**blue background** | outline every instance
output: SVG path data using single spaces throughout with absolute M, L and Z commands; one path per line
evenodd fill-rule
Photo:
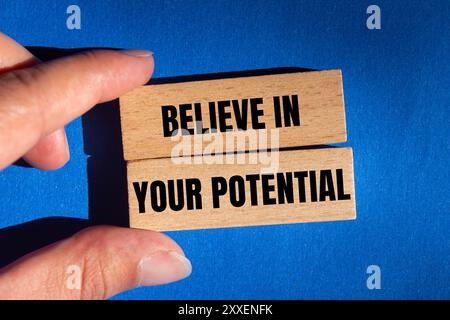
M 449 162 L 450 158 L 449 130 L 450 104 L 450 1 L 444 1 L 248 1 L 44 1 L 0 0 L 0 29 L 25 45 L 69 48 L 92 47 L 144 48 L 154 51 L 156 64 L 154 77 L 160 77 L 290 66 L 318 69 L 342 68 L 343 75 L 348 135 L 346 146 L 354 147 L 357 219 L 353 221 L 174 232 L 169 233 L 184 249 L 193 264 L 193 276 L 178 283 L 157 287 L 136 289 L 116 296 L 123 299 L 196 298 L 368 298 L 450 298 L 450 240 Z M 55 172 L 42 172 L 35 169 L 12 166 L 0 173 L 0 227 L 4 228 L 45 217 L 61 216 L 87 219 L 89 215 L 87 157 L 83 145 L 83 130 L 81 118 L 67 126 L 72 159 L 64 168 Z M 66 27 L 66 9 L 71 3 L 81 6 L 82 30 L 69 31 Z M 382 273 L 382 290 L 368 290 L 366 268 L 373 264 L 379 265 Z M 382 30 L 368 30 L 366 9 L 371 3 L 381 7 Z

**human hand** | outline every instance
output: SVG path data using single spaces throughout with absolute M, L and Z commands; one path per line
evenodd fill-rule
M 22 157 L 32 166 L 45 170 L 54 170 L 63 166 L 69 159 L 69 150 L 64 125 L 99 103 L 111 100 L 148 81 L 153 71 L 152 53 L 145 51 L 91 51 L 41 64 L 25 48 L 0 32 L 0 170 Z M 180 247 L 168 237 L 157 232 L 107 226 L 97 226 L 88 228 L 70 237 L 25 256 L 0 271 L 0 298 L 7 299 L 105 299 L 125 290 L 140 286 L 164 284 L 182 279 L 191 273 L 191 265 Z M 67 285 L 68 267 L 79 267 L 80 288 Z

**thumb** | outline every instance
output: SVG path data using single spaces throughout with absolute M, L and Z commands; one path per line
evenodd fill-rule
M 0 298 L 5 299 L 106 299 L 123 291 L 140 286 L 155 285 L 176 281 L 191 275 L 191 264 L 177 244 L 167 236 L 157 232 L 106 226 L 98 226 L 85 229 L 71 237 L 41 249 L 24 257 L 0 271 Z

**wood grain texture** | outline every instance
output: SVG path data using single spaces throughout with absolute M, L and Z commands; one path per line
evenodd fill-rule
M 206 106 L 212 101 L 248 99 L 254 97 L 262 97 L 264 102 L 260 107 L 265 113 L 259 118 L 265 123 L 266 129 L 255 130 L 261 132 L 275 128 L 273 96 L 298 95 L 298 101 L 300 117 L 300 126 L 279 127 L 279 146 L 273 145 L 269 148 L 315 145 L 346 142 L 346 135 L 345 116 L 343 96 L 342 78 L 340 70 L 331 70 L 296 73 L 236 78 L 144 86 L 136 89 L 120 98 L 121 121 L 124 156 L 125 160 L 131 160 L 170 157 L 172 149 L 178 142 L 169 137 L 164 137 L 163 132 L 161 107 L 165 105 L 173 105 L 201 103 L 204 127 L 210 126 L 209 118 L 210 114 Z M 193 141 L 192 149 L 189 154 L 205 154 L 201 142 Z M 217 135 L 224 139 L 228 135 L 241 133 L 218 132 L 209 135 Z M 231 151 L 241 151 L 251 149 L 248 145 L 239 147 L 235 146 Z M 233 113 L 228 122 L 236 128 L 236 119 Z M 247 123 L 250 129 L 250 116 Z
M 131 228 L 151 229 L 161 231 L 244 226 L 278 224 L 319 221 L 348 220 L 356 218 L 352 148 L 326 148 L 322 149 L 273 152 L 279 156 L 279 167 L 273 172 L 309 172 L 305 180 L 305 202 L 300 202 L 300 188 L 298 180 L 294 180 L 293 187 L 294 199 L 293 203 L 280 204 L 279 189 L 277 180 L 271 180 L 270 184 L 275 186 L 275 190 L 270 192 L 270 196 L 277 199 L 275 204 L 263 204 L 261 180 L 257 181 L 257 205 L 251 205 L 251 188 L 248 182 L 245 183 L 245 204 L 239 207 L 233 206 L 230 201 L 229 192 L 220 197 L 220 208 L 213 208 L 213 195 L 211 177 L 223 177 L 228 181 L 231 176 L 240 176 L 244 177 L 249 174 L 260 174 L 263 164 L 174 164 L 171 158 L 133 161 L 127 162 L 130 222 Z M 150 183 L 159 180 L 165 182 L 172 179 L 198 178 L 201 182 L 201 189 L 202 209 L 187 210 L 185 206 L 181 211 L 174 211 L 169 208 L 159 213 L 154 212 L 150 204 L 154 199 L 150 194 Z M 316 172 L 317 191 L 322 183 L 319 173 L 324 170 L 331 170 L 333 178 L 333 188 L 337 197 L 338 187 L 337 169 L 342 169 L 343 192 L 350 194 L 350 199 L 344 200 L 332 200 L 327 196 L 324 201 L 311 202 L 312 195 L 310 179 L 311 171 Z M 145 208 L 145 213 L 139 213 L 139 206 L 133 182 L 140 184 L 144 181 L 149 181 L 149 189 L 146 193 Z M 213 162 L 214 157 L 205 156 L 203 160 Z

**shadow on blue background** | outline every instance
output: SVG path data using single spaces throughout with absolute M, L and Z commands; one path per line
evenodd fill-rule
M 0 1 L 0 28 L 23 45 L 71 48 L 94 47 L 147 48 L 155 52 L 155 78 L 194 74 L 270 68 L 282 66 L 304 66 L 316 69 L 342 69 L 349 145 L 353 148 L 354 156 L 357 220 L 353 221 L 191 231 L 169 233 L 182 247 L 193 264 L 193 274 L 183 281 L 165 286 L 136 289 L 116 296 L 123 299 L 272 298 L 286 299 L 319 298 L 431 298 L 450 298 L 450 200 L 449 194 L 450 130 L 450 1 L 386 1 L 321 0 L 213 1 L 137 1 L 118 0 L 92 1 L 27 0 Z M 59 217 L 89 220 L 91 195 L 88 186 L 89 156 L 85 153 L 83 121 L 79 118 L 66 127 L 72 155 L 71 160 L 61 171 L 47 172 L 12 166 L 0 173 L 1 229 L 46 217 Z M 66 27 L 66 7 L 71 4 L 79 4 L 82 16 L 82 30 L 69 31 Z M 382 290 L 368 290 L 366 269 L 371 264 L 379 265 L 382 273 Z M 366 9 L 371 3 L 381 7 L 381 30 L 368 30 Z

